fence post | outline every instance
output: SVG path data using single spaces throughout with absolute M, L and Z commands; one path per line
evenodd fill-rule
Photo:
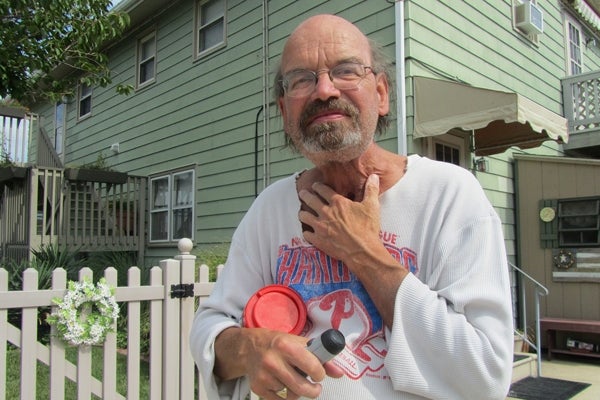
M 187 296 L 182 298 L 180 303 L 181 317 L 180 325 L 181 329 L 180 358 L 180 400 L 192 400 L 194 397 L 194 370 L 195 365 L 191 353 L 189 343 L 189 336 L 194 317 L 195 307 L 195 297 L 193 294 L 189 297 Z M 178 247 L 180 254 L 175 257 L 181 264 L 181 284 L 194 286 L 195 278 L 195 264 L 196 256 L 189 253 L 193 247 L 192 240 L 183 237 L 178 243 Z
M 26 399 L 36 399 L 37 373 L 37 329 L 38 307 L 22 308 L 21 343 L 21 376 L 31 377 L 31 379 L 21 379 L 21 398 Z M 38 290 L 38 271 L 32 268 L 27 268 L 23 273 L 23 291 L 34 291 Z
M 6 308 L 0 308 L 0 399 L 6 399 L 6 356 L 8 329 L 8 319 L 7 321 L 8 313 Z M 4 268 L 0 268 L 0 292 L 4 291 L 8 291 L 8 272 Z
M 103 345 L 103 377 L 102 388 L 103 398 L 107 398 L 116 397 L 117 387 L 117 373 L 116 369 L 117 361 L 117 339 L 116 330 L 117 326 L 116 321 L 111 327 L 116 331 L 108 334 Z M 108 267 L 104 272 L 104 276 L 109 287 L 117 287 L 118 283 L 118 271 L 113 267 Z
M 87 400 L 91 399 L 91 393 L 92 375 L 91 371 L 92 367 L 92 361 L 91 346 L 78 346 L 77 367 L 77 400 Z M 93 280 L 93 272 L 89 267 L 85 267 L 79 270 L 79 281 L 83 281 L 86 279 Z
M 179 283 L 180 277 L 180 265 L 179 261 L 172 259 L 160 260 L 160 266 L 163 273 L 164 296 L 163 319 L 163 399 L 178 398 L 180 391 L 179 369 L 180 365 L 179 357 L 180 351 L 180 318 L 179 299 L 175 298 L 171 298 L 171 286 Z
M 63 399 L 65 391 L 65 381 L 64 377 L 65 365 L 65 347 L 58 335 L 56 327 L 54 324 L 51 328 L 50 349 L 50 362 L 51 368 L 49 368 L 50 372 L 50 399 L 53 400 Z M 67 286 L 67 277 L 66 270 L 62 268 L 55 268 L 52 274 L 52 288 L 59 290 L 66 290 Z M 54 305 L 51 310 L 56 310 L 58 306 Z

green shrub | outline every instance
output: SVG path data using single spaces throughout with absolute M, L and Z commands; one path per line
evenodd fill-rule
M 88 255 L 87 266 L 93 271 L 95 280 L 96 280 L 104 276 L 104 270 L 108 267 L 114 267 L 117 271 L 117 286 L 128 286 L 128 271 L 131 266 L 138 266 L 137 253 L 135 252 L 121 251 L 106 251 L 102 252 L 95 252 Z M 140 267 L 142 284 L 147 281 L 148 269 L 142 266 Z
M 139 267 L 141 275 L 140 277 L 142 285 L 149 283 L 149 272 L 150 268 L 138 265 L 137 253 L 133 252 L 119 251 L 113 251 L 109 252 L 99 252 L 90 254 L 87 264 L 94 272 L 94 276 L 97 280 L 104 275 L 104 270 L 108 267 L 114 267 L 117 271 L 117 286 L 128 286 L 128 271 L 130 267 L 135 266 Z M 148 302 L 141 302 L 140 329 L 140 352 L 145 355 L 149 350 L 150 334 L 150 323 Z M 121 304 L 120 313 L 117 323 L 117 348 L 126 349 L 128 344 L 128 317 L 127 304 Z
M 224 243 L 207 247 L 199 248 L 192 252 L 197 256 L 196 263 L 198 265 L 206 264 L 209 268 L 210 274 L 210 281 L 215 281 L 216 277 L 216 267 L 222 264 L 225 264 L 230 246 L 229 243 Z
M 23 272 L 29 268 L 34 268 L 38 273 L 38 289 L 45 290 L 52 288 L 52 276 L 54 269 L 61 267 L 66 270 L 68 279 L 76 279 L 78 271 L 82 265 L 77 253 L 51 244 L 47 245 L 43 245 L 37 250 L 32 250 L 32 257 L 31 261 L 24 260 L 20 262 L 10 260 L 1 265 L 8 271 L 9 290 L 19 291 L 23 289 Z M 38 340 L 44 343 L 49 341 L 50 328 L 45 320 L 50 311 L 50 307 L 38 307 Z M 21 324 L 21 309 L 10 309 L 8 319 L 13 325 L 18 326 Z

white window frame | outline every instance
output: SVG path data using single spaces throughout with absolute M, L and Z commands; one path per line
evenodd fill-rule
M 156 70 L 157 66 L 156 57 L 157 53 L 156 38 L 156 30 L 146 34 L 142 37 L 138 39 L 137 44 L 136 81 L 136 86 L 138 89 L 146 86 L 156 81 Z M 152 76 L 142 82 L 142 78 L 146 74 L 142 74 L 142 68 L 148 64 L 152 64 Z M 144 47 L 147 43 L 151 42 L 152 50 L 151 54 L 144 56 L 143 51 Z
M 564 26 L 565 54 L 565 70 L 567 75 L 575 75 L 584 72 L 584 48 L 585 38 L 583 34 L 583 30 L 581 25 L 577 20 L 567 13 L 565 13 Z M 571 27 L 575 30 L 578 36 L 577 39 L 579 43 L 573 43 L 571 35 Z M 578 47 L 580 60 L 579 63 L 573 53 L 573 45 Z M 573 66 L 573 62 L 579 67 L 580 71 L 574 71 Z
M 227 0 L 197 0 L 195 8 L 195 18 L 194 41 L 193 39 L 194 47 L 194 54 L 195 58 L 201 57 L 225 46 L 226 46 L 227 32 Z M 202 43 L 201 34 L 221 22 L 223 26 L 222 35 L 222 40 L 209 47 L 202 49 L 200 47 Z M 221 14 L 208 21 L 203 24 L 202 22 L 203 18 L 202 13 L 206 6 L 211 3 L 222 3 L 223 11 Z
M 467 161 L 467 156 L 468 152 L 467 149 L 466 139 L 452 134 L 446 133 L 448 134 L 440 135 L 436 136 L 427 138 L 427 149 L 426 153 L 428 158 L 436 160 L 436 144 L 441 144 L 441 145 L 457 149 L 459 152 L 459 165 L 464 168 L 470 165 Z
M 175 221 L 181 211 L 189 210 L 190 226 L 190 235 L 184 236 L 193 240 L 195 231 L 195 172 L 193 168 L 173 171 L 152 177 L 151 176 L 149 188 L 149 233 L 148 237 L 151 244 L 162 243 L 170 243 L 175 242 L 182 238 L 175 234 Z M 191 174 L 191 186 L 187 195 L 188 197 L 186 203 L 177 204 L 176 199 L 177 198 L 174 186 L 178 177 L 187 174 Z M 153 237 L 155 229 L 155 215 L 166 213 L 166 237 L 157 238 Z M 163 194 L 164 203 L 158 206 L 155 203 L 154 183 L 161 180 L 167 180 L 167 189 Z
M 92 115 L 92 100 L 93 88 L 83 83 L 78 86 L 78 111 L 77 109 L 78 120 L 82 120 Z M 89 111 L 83 114 L 84 109 L 85 108 L 81 106 L 85 103 L 89 103 Z

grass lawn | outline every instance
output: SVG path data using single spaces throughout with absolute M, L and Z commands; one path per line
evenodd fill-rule
M 21 377 L 20 364 L 20 350 L 9 344 L 7 355 L 6 399 L 15 399 L 20 398 L 20 381 Z M 49 371 L 49 367 L 38 361 L 37 368 L 37 380 L 36 399 L 39 400 L 49 399 L 49 382 L 50 378 Z M 127 357 L 121 354 L 117 354 L 117 390 L 125 397 L 127 393 Z M 103 365 L 103 356 L 102 347 L 92 347 L 92 375 L 97 379 L 102 380 Z M 148 398 L 149 394 L 149 367 L 148 363 L 140 360 L 140 399 Z M 73 400 L 77 399 L 76 384 L 65 378 L 65 400 Z M 76 363 L 77 359 L 77 348 L 71 347 L 66 348 L 66 357 L 71 363 Z M 92 395 L 93 400 L 99 398 Z

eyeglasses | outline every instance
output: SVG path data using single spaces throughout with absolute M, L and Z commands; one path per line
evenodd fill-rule
M 350 62 L 346 62 L 337 65 L 331 69 L 321 69 L 316 71 L 306 70 L 293 70 L 283 75 L 281 81 L 285 94 L 290 97 L 301 97 L 308 96 L 314 89 L 321 73 L 327 72 L 335 88 L 339 90 L 348 90 L 356 88 L 360 82 L 366 75 L 370 71 L 374 73 L 372 67 L 358 63 Z

